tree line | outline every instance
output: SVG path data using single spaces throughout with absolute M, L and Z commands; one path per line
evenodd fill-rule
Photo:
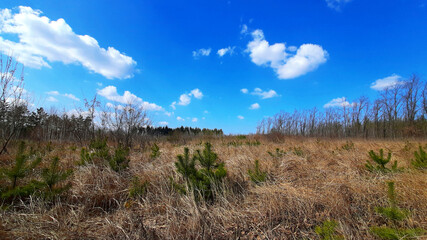
M 427 137 L 427 124 L 426 120 L 427 108 L 427 83 L 423 81 L 416 75 L 413 75 L 407 79 L 397 82 L 393 85 L 381 90 L 376 98 L 372 101 L 363 96 L 355 100 L 351 103 L 344 99 L 338 107 L 331 107 L 320 110 L 316 108 L 300 111 L 296 110 L 292 113 L 283 111 L 273 116 L 262 119 L 257 126 L 257 134 L 271 134 L 276 133 L 295 136 L 326 137 L 350 137 L 373 138 Z
M 43 107 L 32 110 L 33 106 L 24 86 L 23 68 L 11 57 L 0 56 L 0 155 L 7 151 L 7 146 L 12 140 L 25 139 L 36 141 L 68 141 L 82 144 L 97 138 L 107 138 L 125 147 L 131 147 L 137 142 L 144 142 L 150 137 L 171 136 L 169 135 L 190 136 L 203 135 L 214 136 L 223 134 L 222 129 L 204 129 L 188 127 L 173 128 L 165 127 L 153 127 L 146 110 L 136 103 L 130 102 L 124 105 L 108 105 L 102 108 L 96 96 L 92 99 L 85 100 L 84 109 L 79 109 L 72 113 L 60 112 L 53 109 L 48 113 Z

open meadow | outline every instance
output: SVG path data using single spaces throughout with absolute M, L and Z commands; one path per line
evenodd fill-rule
M 320 239 L 315 229 L 329 220 L 336 222 L 332 235 L 349 239 L 375 239 L 371 229 L 376 226 L 390 226 L 390 221 L 383 217 L 376 209 L 389 206 L 390 200 L 387 196 L 387 181 L 395 182 L 396 203 L 399 209 L 406 209 L 408 215 L 404 220 L 394 223 L 399 229 L 427 229 L 427 173 L 412 166 L 411 160 L 419 146 L 427 148 L 427 140 L 374 140 L 352 139 L 345 140 L 287 137 L 276 138 L 258 135 L 246 136 L 203 138 L 202 137 L 179 141 L 158 140 L 154 148 L 154 141 L 135 148 L 129 154 L 128 168 L 116 171 L 100 157 L 94 157 L 90 163 L 82 164 L 81 148 L 71 144 L 27 143 L 28 147 L 38 151 L 43 160 L 23 178 L 18 181 L 19 187 L 33 179 L 39 179 L 40 169 L 49 165 L 49 161 L 57 155 L 60 159 L 59 169 L 73 171 L 61 185 L 71 184 L 67 190 L 47 200 L 42 193 L 28 197 L 4 201 L 0 213 L 1 225 L 0 238 L 5 239 Z M 211 190 L 211 198 L 202 197 L 203 191 L 190 191 L 192 184 L 185 184 L 184 177 L 176 170 L 177 155 L 184 155 L 184 148 L 189 148 L 190 157 L 198 149 L 203 149 L 205 142 L 210 142 L 218 157 L 217 162 L 223 164 L 226 174 Z M 369 171 L 365 165 L 369 158 L 368 151 L 384 149 L 385 153 L 391 152 L 391 163 L 397 161 L 398 171 Z M 1 155 L 1 167 L 6 168 L 14 162 L 10 155 Z M 10 183 L 2 179 L 2 187 Z M 254 160 L 259 160 L 257 170 Z

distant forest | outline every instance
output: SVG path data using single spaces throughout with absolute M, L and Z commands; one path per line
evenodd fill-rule
M 426 138 L 427 134 L 427 124 L 426 120 L 427 108 L 427 83 L 420 80 L 419 76 L 413 75 L 408 79 L 399 82 L 388 88 L 383 89 L 375 100 L 371 101 L 366 97 L 363 96 L 352 102 L 346 100 L 342 101 L 341 106 L 337 107 L 325 108 L 323 111 L 316 108 L 310 110 L 300 111 L 296 110 L 292 113 L 286 112 L 281 112 L 272 117 L 265 118 L 257 124 L 257 134 L 272 134 L 276 133 L 280 134 L 296 136 L 325 137 L 350 137 L 373 138 L 391 138 L 414 137 Z

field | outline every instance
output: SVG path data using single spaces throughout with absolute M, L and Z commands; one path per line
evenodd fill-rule
M 256 135 L 245 137 L 197 138 L 182 142 L 156 141 L 161 153 L 157 158 L 150 157 L 152 141 L 147 147 L 137 147 L 129 153 L 129 169 L 117 172 L 98 162 L 79 166 L 75 163 L 80 160 L 80 147 L 71 144 L 55 143 L 51 145 L 31 143 L 35 148 L 44 149 L 48 148 L 43 159 L 60 156 L 62 169 L 73 169 L 73 175 L 68 178 L 72 185 L 69 191 L 51 201 L 45 201 L 35 196 L 9 204 L 3 203 L 0 215 L 0 239 L 7 239 L 303 239 L 319 239 L 314 229 L 328 219 L 337 221 L 336 234 L 349 239 L 376 239 L 369 229 L 374 226 L 384 226 L 390 223 L 375 211 L 375 207 L 388 206 L 387 181 L 395 181 L 398 206 L 410 211 L 409 218 L 396 224 L 401 228 L 427 228 L 427 171 L 413 168 L 410 164 L 419 145 L 426 148 L 427 140 L 370 140 L 352 139 L 342 140 L 307 138 L 285 138 L 275 139 Z M 198 200 L 190 194 L 183 194 L 175 189 L 173 182 L 182 182 L 182 178 L 176 170 L 177 155 L 182 154 L 187 146 L 192 154 L 197 149 L 202 149 L 205 141 L 211 142 L 220 162 L 224 162 L 227 175 L 221 185 L 221 192 L 217 193 L 214 201 Z M 376 153 L 381 148 L 392 153 L 392 161 L 396 160 L 401 171 L 387 173 L 369 172 L 364 165 L 369 158 L 368 152 L 373 149 Z M 259 160 L 259 169 L 267 174 L 265 181 L 255 184 L 250 177 L 247 170 L 254 169 L 254 160 Z M 147 181 L 143 192 L 137 197 L 129 197 L 129 190 L 136 175 L 141 183 Z M 12 163 L 16 146 L 11 148 L 10 154 L 0 156 L 1 163 L 4 168 Z M 39 168 L 30 173 L 36 176 Z M 47 165 L 43 160 L 40 167 Z

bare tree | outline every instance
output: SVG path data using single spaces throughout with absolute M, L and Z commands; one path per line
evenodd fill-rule
M 130 102 L 125 105 L 126 106 L 119 105 L 107 107 L 101 114 L 102 118 L 102 122 L 105 127 L 110 130 L 116 140 L 117 143 L 123 145 L 127 147 L 132 147 L 134 138 L 136 138 L 137 134 L 142 132 L 141 129 L 151 125 L 151 121 L 148 117 L 147 112 L 141 105 Z
M 6 56 L 0 55 L 0 155 L 5 152 L 7 152 L 7 146 L 12 139 L 19 134 L 24 125 L 24 116 L 27 111 L 27 100 L 26 102 L 23 96 L 24 90 L 24 79 L 23 75 L 24 69 L 22 65 L 21 74 L 19 78 L 16 78 L 17 72 L 19 65 L 11 56 Z

